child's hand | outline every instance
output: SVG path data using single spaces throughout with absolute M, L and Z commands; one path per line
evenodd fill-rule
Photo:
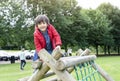
M 61 50 L 61 48 L 58 44 L 58 46 L 56 46 L 55 50 Z

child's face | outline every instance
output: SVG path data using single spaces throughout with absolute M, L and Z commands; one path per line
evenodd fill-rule
M 47 28 L 47 23 L 45 22 L 41 22 L 38 24 L 38 28 L 43 32 L 45 32 Z

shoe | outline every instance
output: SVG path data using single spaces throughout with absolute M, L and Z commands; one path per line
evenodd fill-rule
M 25 69 L 21 68 L 21 72 L 22 71 Z

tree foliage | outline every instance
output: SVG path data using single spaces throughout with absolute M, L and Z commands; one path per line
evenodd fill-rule
M 85 48 L 91 46 L 97 47 L 95 48 L 98 49 L 98 46 L 106 46 L 115 45 L 119 47 L 120 43 L 120 26 L 119 28 L 120 22 L 120 10 L 117 8 L 108 3 L 109 4 L 102 4 L 95 10 L 89 9 L 87 10 L 83 9 L 79 6 L 77 6 L 77 4 L 76 0 L 24 0 L 20 1 L 14 0 L 2 0 L 0 4 L 0 47 L 9 46 L 16 46 L 17 48 L 24 47 L 27 49 L 35 49 L 34 46 L 33 40 L 34 26 L 34 19 L 37 15 L 41 14 L 45 14 L 49 17 L 50 21 L 60 34 L 63 43 L 62 47 L 67 50 L 68 47 L 72 47 L 77 46 L 81 48 Z
M 113 36 L 114 42 L 115 44 L 113 45 L 118 46 L 118 54 L 119 52 L 120 40 L 119 42 L 120 38 L 120 26 L 119 28 L 120 24 L 120 21 L 119 23 L 120 19 L 120 10 L 116 7 L 112 5 L 109 3 L 105 4 L 107 3 L 105 3 L 101 4 L 98 8 L 98 10 L 99 10 L 105 15 L 106 15 L 109 20 L 111 20 L 111 26 L 113 26 L 112 30 L 111 31 L 111 32 Z
M 110 32 L 112 28 L 110 25 L 111 24 L 110 20 L 108 20 L 106 16 L 101 12 L 98 10 L 87 10 L 86 13 L 92 22 L 92 25 L 90 29 L 89 27 L 88 36 L 88 40 L 89 44 L 90 44 L 96 47 L 96 50 L 97 48 L 98 49 L 98 45 L 111 45 L 113 42 L 112 37 L 110 33 Z M 97 54 L 98 54 L 98 50 L 97 50 Z

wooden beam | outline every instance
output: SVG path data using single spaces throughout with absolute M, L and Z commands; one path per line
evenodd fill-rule
M 38 75 L 39 76 L 41 71 L 37 70 L 36 73 L 32 74 L 32 76 L 28 76 L 17 80 L 18 81 L 26 81 L 31 78 L 35 77 L 35 75 Z M 62 55 L 63 53 L 60 52 L 60 50 L 53 50 L 52 56 L 56 59 L 58 60 Z M 85 51 L 84 51 L 81 49 L 78 50 L 76 55 L 80 55 L 78 56 L 83 55 L 87 55 L 91 52 Z M 47 73 L 42 77 L 41 75 L 40 78 L 37 79 L 41 79 L 54 75 L 56 73 L 53 72 L 49 72 L 51 73 Z M 75 68 L 71 67 L 67 69 L 70 74 L 74 69 Z M 46 67 L 45 63 L 42 67 L 47 68 L 49 66 Z M 50 69 L 45 69 L 48 70 Z M 43 69 L 42 68 L 42 70 L 43 70 Z M 57 78 L 56 77 L 56 79 L 57 79 Z
M 83 52 L 83 51 L 84 50 L 80 49 L 76 52 L 76 56 L 80 56 Z
M 94 55 L 90 55 L 88 56 L 82 56 L 84 57 L 79 56 L 65 57 L 61 58 L 57 61 L 55 66 L 57 70 L 63 70 L 69 67 L 73 67 L 71 66 L 77 65 L 81 63 L 83 63 L 91 60 L 95 60 L 96 58 L 96 56 Z
M 89 55 L 91 51 L 87 48 L 87 49 L 84 50 L 86 51 L 82 51 L 82 49 L 79 49 L 77 53 L 77 56 L 84 56 Z
M 47 64 L 43 63 L 43 64 L 40 70 L 39 70 L 33 74 L 32 75 L 27 81 L 38 81 L 44 77 L 44 76 L 48 71 L 50 69 Z M 60 50 L 54 50 L 52 54 L 52 55 L 55 59 L 59 59 L 62 55 L 62 54 Z M 42 53 L 46 52 L 45 49 L 44 49 L 40 50 L 41 51 L 37 54 L 40 55 Z
M 46 51 L 44 50 L 42 53 L 41 51 L 39 55 L 47 65 L 51 68 L 62 81 L 76 81 L 66 70 L 62 71 L 58 71 L 55 67 L 56 60 Z
M 87 47 L 87 50 L 86 48 L 84 52 L 82 49 L 79 49 L 76 54 L 77 56 L 81 56 L 90 55 L 90 51 L 91 52 Z M 67 68 L 67 70 L 70 74 L 74 69 L 74 67 L 69 67 L 71 68 Z
M 93 65 L 92 63 L 92 67 L 96 70 L 96 68 L 101 75 L 106 81 L 114 81 L 112 77 L 109 76 L 107 72 L 102 69 L 99 65 L 94 63 Z
M 79 49 L 76 54 L 76 55 L 81 55 L 83 51 L 82 49 Z M 74 70 L 74 67 L 71 67 L 66 69 L 70 73 Z M 52 78 L 50 81 L 57 81 L 59 79 L 55 77 L 55 78 Z M 86 53 L 84 53 L 85 55 Z M 89 55 L 87 54 L 87 55 Z M 48 81 L 49 81 L 49 80 Z

